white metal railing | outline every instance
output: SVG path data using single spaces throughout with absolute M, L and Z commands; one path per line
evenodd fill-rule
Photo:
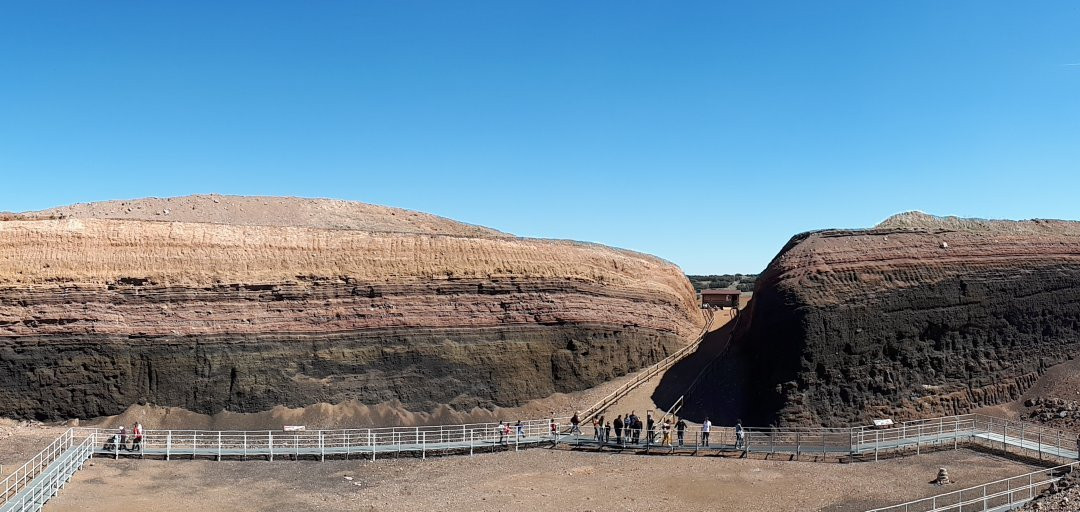
M 1079 463 L 1075 462 L 1048 469 L 1041 470 L 984 484 L 890 506 L 873 509 L 867 512 L 985 512 L 1022 504 L 1031 500 L 1038 495 L 1042 487 L 1051 485 L 1064 475 L 1077 469 Z
M 135 437 L 128 433 L 122 440 L 115 429 L 80 428 L 76 430 L 94 439 L 95 453 L 102 455 L 156 455 L 168 459 L 178 456 L 223 458 L 230 457 L 267 456 L 271 461 L 275 457 L 288 457 L 365 456 L 374 459 L 380 455 L 406 453 L 426 457 L 429 453 L 473 451 L 500 446 L 513 447 L 560 441 L 564 436 L 559 429 L 568 423 L 568 418 L 552 418 L 544 420 L 532 420 L 515 423 L 478 423 L 474 424 L 327 430 L 271 431 L 146 430 L 137 450 L 133 450 Z
M 74 438 L 73 430 L 69 429 L 44 449 L 1 481 L 0 486 L 4 491 L 0 498 L 0 505 L 4 504 L 23 490 L 69 447 L 73 444 Z
M 90 458 L 93 452 L 93 437 L 88 437 L 77 440 L 70 429 L 56 441 L 64 446 L 56 456 L 18 492 L 12 495 L 5 495 L 5 501 L 0 507 L 1 512 L 35 512 L 41 510 L 47 501 L 56 495 L 70 479 L 75 472 Z

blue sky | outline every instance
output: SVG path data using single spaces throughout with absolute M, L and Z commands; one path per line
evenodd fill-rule
M 0 210 L 20 211 L 94 200 L 207 193 L 333 197 L 421 210 L 522 235 L 594 241 L 660 255 L 692 273 L 758 272 L 792 234 L 809 229 L 869 226 L 894 213 L 914 209 L 945 215 L 1012 218 L 1080 218 L 1080 4 L 1071 1 L 737 2 L 143 2 L 45 1 L 0 4 Z

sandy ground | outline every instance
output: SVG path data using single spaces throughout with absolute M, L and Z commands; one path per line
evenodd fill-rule
M 94 459 L 45 510 L 50 511 L 188 511 L 209 509 L 244 511 L 279 510 L 343 511 L 348 510 L 398 511 L 453 510 L 498 511 L 511 510 L 654 510 L 668 507 L 680 510 L 773 511 L 819 510 L 845 512 L 914 499 L 1031 471 L 1031 467 L 1011 460 L 966 450 L 946 451 L 873 463 L 852 464 L 791 462 L 704 457 L 615 455 L 535 449 L 526 451 L 419 460 L 297 462 L 287 461 L 170 461 Z M 947 467 L 956 484 L 944 488 L 928 484 L 940 466 Z

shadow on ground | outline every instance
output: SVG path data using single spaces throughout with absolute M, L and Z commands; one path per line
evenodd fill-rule
M 677 363 L 665 372 L 652 396 L 653 401 L 666 411 L 681 397 L 685 395 L 684 403 L 678 415 L 692 422 L 699 423 L 708 417 L 714 425 L 734 425 L 739 413 L 743 410 L 741 384 L 745 378 L 739 364 L 727 352 L 737 322 L 732 321 L 715 331 L 709 333 L 695 352 Z

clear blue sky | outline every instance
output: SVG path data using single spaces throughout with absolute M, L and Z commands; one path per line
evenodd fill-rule
M 421 2 L 397 1 L 318 2 L 44 1 L 4 2 L 0 18 L 0 210 L 20 211 L 95 200 L 212 192 L 342 198 L 420 210 L 528 236 L 581 239 L 644 251 L 672 260 L 690 273 L 758 272 L 793 233 L 816 228 L 869 226 L 894 213 L 912 209 L 963 216 L 1080 219 L 1080 3 L 1073 1 L 632 2 Z

